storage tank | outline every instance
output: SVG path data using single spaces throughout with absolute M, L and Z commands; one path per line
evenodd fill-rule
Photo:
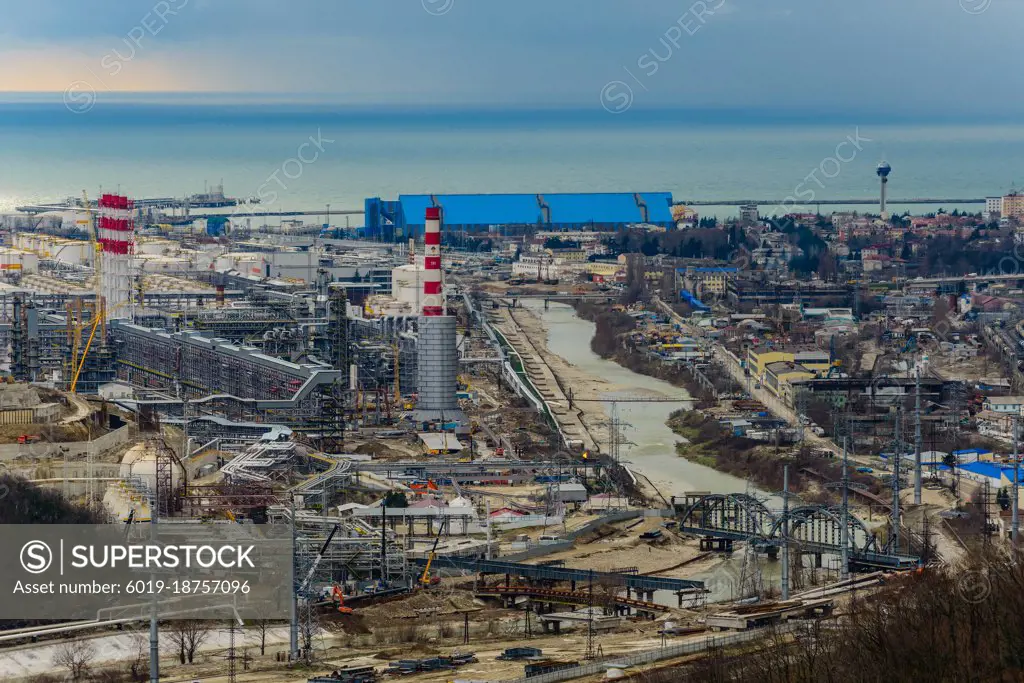
M 9 274 L 13 273 L 30 274 L 38 272 L 38 265 L 39 257 L 34 253 L 18 249 L 4 247 L 0 249 L 0 272 Z
M 424 272 L 421 266 L 409 265 L 403 265 L 392 269 L 392 280 L 391 287 L 392 297 L 398 301 L 412 305 L 417 304 L 421 299 L 421 292 Z
M 127 480 L 135 478 L 141 481 L 144 486 L 155 489 L 156 473 L 157 449 L 153 444 L 145 442 L 137 444 L 129 449 L 122 458 L 119 473 L 120 477 Z M 172 473 L 172 482 L 176 487 L 181 481 L 181 473 L 180 466 L 171 467 Z

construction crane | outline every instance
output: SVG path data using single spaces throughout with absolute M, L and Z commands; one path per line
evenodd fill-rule
M 76 365 L 72 381 L 69 389 L 70 393 L 74 394 L 76 390 L 78 380 L 96 334 L 96 331 L 103 317 L 103 310 L 102 301 L 99 301 L 91 323 L 91 331 L 84 349 L 81 356 Z M 76 338 L 80 334 L 81 328 L 81 324 L 76 331 Z
M 87 213 L 87 233 L 93 255 L 94 279 L 94 288 L 95 301 L 99 302 L 102 296 L 102 284 L 101 280 L 102 264 L 101 245 L 98 238 L 98 230 L 94 214 L 90 208 L 86 190 L 82 189 L 83 210 Z
M 447 516 L 442 522 L 437 531 L 432 548 L 428 556 L 427 562 L 419 581 L 424 588 L 440 582 L 439 577 L 431 577 L 430 572 L 431 566 L 436 557 L 436 551 L 439 542 L 440 536 L 449 520 Z
M 340 524 L 336 524 L 332 529 L 321 547 L 313 563 L 299 588 L 298 592 L 301 593 L 306 590 L 325 554 L 333 538 L 340 528 Z
M 400 384 L 400 350 L 398 342 L 393 342 L 394 362 L 394 399 L 396 412 L 402 410 L 402 400 Z
M 67 312 L 69 330 L 72 336 L 71 381 L 69 388 L 70 393 L 75 393 L 79 378 L 98 328 L 105 317 L 102 293 L 102 257 L 95 217 L 90 205 L 86 190 L 82 189 L 82 207 L 86 214 L 87 234 L 93 256 L 94 275 L 93 288 L 94 298 L 93 303 L 92 320 L 87 322 L 84 315 L 73 316 L 70 304 Z M 78 349 L 85 326 L 90 325 L 90 333 L 84 349 L 79 357 Z

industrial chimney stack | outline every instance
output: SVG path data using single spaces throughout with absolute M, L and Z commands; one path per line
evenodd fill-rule
M 441 208 L 429 206 L 426 210 L 424 238 L 424 276 L 422 308 L 419 324 L 417 347 L 418 363 L 417 371 L 418 397 L 416 417 L 419 421 L 463 422 L 464 417 L 458 407 L 457 392 L 458 358 L 456 324 L 455 317 L 447 315 L 442 285 L 441 228 Z

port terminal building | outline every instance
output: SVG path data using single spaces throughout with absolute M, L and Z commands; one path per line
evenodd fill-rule
M 631 193 L 488 194 L 400 195 L 396 201 L 370 197 L 365 200 L 365 229 L 367 237 L 388 240 L 406 239 L 423 236 L 425 209 L 435 207 L 441 208 L 443 229 L 450 232 L 469 233 L 485 233 L 508 227 L 527 226 L 549 231 L 610 230 L 624 229 L 632 225 L 651 225 L 667 229 L 676 227 L 671 210 L 673 200 L 670 192 L 641 192 Z

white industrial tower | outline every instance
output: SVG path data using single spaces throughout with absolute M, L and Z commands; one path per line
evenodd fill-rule
M 889 220 L 889 215 L 887 208 L 887 189 L 888 177 L 891 171 L 891 167 L 888 162 L 882 161 L 877 167 L 876 172 L 880 179 L 881 188 L 880 199 L 880 215 L 883 220 Z

